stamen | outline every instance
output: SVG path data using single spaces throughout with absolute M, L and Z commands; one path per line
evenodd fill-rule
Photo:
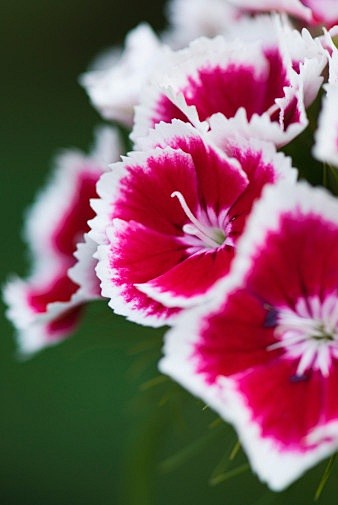
M 182 193 L 178 191 L 174 191 L 171 195 L 172 198 L 177 197 L 182 208 L 182 209 L 192 224 L 188 223 L 183 226 L 183 231 L 190 235 L 194 235 L 204 242 L 204 244 L 214 248 L 218 247 L 224 243 L 226 237 L 223 231 L 219 229 L 213 229 L 209 227 L 204 226 L 193 214 L 190 209 Z
M 292 335 L 291 333 L 291 336 L 285 336 L 280 340 L 268 346 L 267 345 L 267 350 L 269 350 L 270 351 L 287 347 L 302 343 L 306 340 L 306 336 L 302 335 Z
M 284 349 L 290 358 L 298 360 L 295 377 L 301 378 L 311 370 L 319 370 L 324 377 L 329 376 L 332 359 L 338 357 L 338 315 L 336 301 L 336 297 L 329 296 L 321 304 L 319 299 L 315 298 L 304 300 L 302 299 L 298 302 L 295 310 L 283 309 L 278 311 L 274 335 L 277 340 L 266 347 L 270 351 Z M 271 310 L 270 306 L 267 306 L 267 310 Z

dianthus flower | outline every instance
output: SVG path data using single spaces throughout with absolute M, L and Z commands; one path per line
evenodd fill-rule
M 233 7 L 223 0 L 172 0 L 167 6 L 169 25 L 169 29 L 164 35 L 165 41 L 173 48 L 181 48 L 200 36 L 213 37 L 220 34 L 224 34 L 234 26 L 241 14 L 240 10 Z
M 229 5 L 223 0 L 174 0 L 168 4 L 168 15 L 171 23 L 169 29 L 158 36 L 147 23 L 142 23 L 128 33 L 124 48 L 114 48 L 99 55 L 94 61 L 87 72 L 82 75 L 80 79 L 89 96 L 91 103 L 105 119 L 116 121 L 129 128 L 133 127 L 134 113 L 134 108 L 141 100 L 143 93 L 143 88 L 169 48 L 177 49 L 186 46 L 190 41 L 199 36 L 214 36 L 219 33 L 224 33 L 232 27 L 239 14 L 239 10 Z
M 118 121 L 128 127 L 132 127 L 134 115 L 134 107 L 139 101 L 141 91 L 146 82 L 148 77 L 166 50 L 165 46 L 147 24 L 143 23 L 130 32 L 126 39 L 125 47 L 123 51 L 114 50 L 108 58 L 100 56 L 98 62 L 94 62 L 94 67 L 81 76 L 81 82 L 88 94 L 93 105 L 105 119 Z
M 120 151 L 119 143 L 116 132 L 109 128 L 104 128 L 99 131 L 96 145 L 90 156 L 83 155 L 80 151 L 68 150 L 57 159 L 55 171 L 49 183 L 30 210 L 26 224 L 25 235 L 31 251 L 32 261 L 32 274 L 26 279 L 12 278 L 4 288 L 4 298 L 9 307 L 6 313 L 17 329 L 19 349 L 22 354 L 29 354 L 63 339 L 73 332 L 79 320 L 85 302 L 100 297 L 100 292 L 98 280 L 95 275 L 95 261 L 93 257 L 97 245 L 86 235 L 89 230 L 87 222 L 94 214 L 89 204 L 89 199 L 96 196 L 96 183 L 100 175 L 107 169 L 108 163 L 118 158 Z
M 327 43 L 329 54 L 329 76 L 328 83 L 324 85 L 326 93 L 319 116 L 318 123 L 318 128 L 315 137 L 316 140 L 313 151 L 315 157 L 322 161 L 333 165 L 338 168 L 338 119 L 337 115 L 338 103 L 338 51 L 327 33 L 325 38 Z
M 277 145 L 286 144 L 301 132 L 308 124 L 305 109 L 315 98 L 322 82 L 321 73 L 326 63 L 326 55 L 319 41 L 312 38 L 305 29 L 302 34 L 281 23 L 278 18 L 265 17 L 252 20 L 247 20 L 240 31 L 243 37 L 236 38 L 220 36 L 213 39 L 201 38 L 192 42 L 189 47 L 175 52 L 168 52 L 163 58 L 163 63 L 149 80 L 149 84 L 144 91 L 140 104 L 136 107 L 134 128 L 131 136 L 136 144 L 139 137 L 145 136 L 150 128 L 160 121 L 170 122 L 174 118 L 189 121 L 196 126 L 204 122 L 209 123 L 217 114 L 223 116 L 225 120 L 234 120 L 238 127 L 238 117 L 241 121 L 241 132 L 249 138 L 255 137 L 272 142 Z
M 310 467 L 338 449 L 338 404 L 336 400 L 338 383 L 338 201 L 322 189 L 312 189 L 304 183 L 293 185 L 282 183 L 265 189 L 262 197 L 255 207 L 237 247 L 237 253 L 230 275 L 215 287 L 213 300 L 207 305 L 193 308 L 180 317 L 175 328 L 168 333 L 160 370 L 174 378 L 234 425 L 254 471 L 275 490 L 283 489 Z
M 130 153 L 123 161 L 112 166 L 112 171 L 103 175 L 98 184 L 99 199 L 92 203 L 97 215 L 91 224 L 92 228 L 91 237 L 99 244 L 97 273 L 101 281 L 102 295 L 110 299 L 109 305 L 118 313 L 142 324 L 156 326 L 173 322 L 180 308 L 197 303 L 219 279 L 228 273 L 237 243 L 254 202 L 259 196 L 264 185 L 284 179 L 294 181 L 297 173 L 291 167 L 290 160 L 280 153 L 276 153 L 273 145 L 240 139 L 227 146 L 230 157 L 189 124 L 174 120 L 171 125 L 162 123 L 141 142 L 144 151 Z
M 235 6 L 248 9 L 250 11 L 276 11 L 283 12 L 300 19 L 310 25 L 323 25 L 329 27 L 338 24 L 338 5 L 336 0 L 229 0 L 229 2 Z

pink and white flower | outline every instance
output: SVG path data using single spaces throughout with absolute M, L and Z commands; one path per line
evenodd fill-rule
M 159 124 L 149 136 L 141 141 L 144 151 L 132 153 L 121 162 L 112 166 L 112 171 L 103 175 L 98 184 L 99 200 L 92 202 L 98 216 L 91 223 L 92 228 L 91 237 L 99 243 L 97 273 L 101 281 L 102 295 L 110 299 L 109 305 L 114 311 L 142 324 L 156 326 L 173 322 L 180 308 L 192 305 L 203 299 L 214 283 L 227 274 L 234 255 L 235 248 L 253 204 L 266 184 L 284 179 L 294 181 L 297 173 L 291 167 L 289 158 L 277 153 L 272 145 L 253 141 L 238 140 L 228 148 L 231 158 L 189 124 L 174 120 L 172 124 Z
M 46 346 L 54 344 L 68 336 L 76 328 L 85 302 L 100 297 L 99 283 L 95 273 L 96 260 L 92 258 L 97 246 L 86 234 L 89 230 L 87 221 L 95 215 L 89 204 L 89 199 L 96 196 L 96 183 L 99 177 L 108 168 L 108 163 L 117 159 L 120 152 L 120 146 L 116 131 L 109 128 L 102 128 L 98 133 L 96 145 L 90 156 L 85 156 L 79 151 L 67 151 L 57 159 L 54 174 L 46 188 L 42 191 L 29 213 L 25 230 L 25 236 L 30 248 L 32 257 L 32 272 L 26 280 L 15 278 L 8 282 L 4 290 L 4 297 L 8 306 L 7 315 L 18 330 L 18 340 L 20 351 L 24 354 L 30 354 Z
M 281 23 L 278 18 L 267 17 L 248 21 L 242 26 L 241 33 L 245 31 L 247 35 L 238 39 L 231 39 L 220 36 L 213 39 L 200 38 L 192 42 L 188 48 L 167 54 L 159 68 L 149 80 L 149 84 L 143 93 L 141 103 L 136 107 L 134 128 L 131 136 L 137 146 L 138 138 L 146 135 L 149 129 L 161 121 L 169 122 L 174 118 L 189 121 L 197 127 L 205 129 L 216 114 L 221 114 L 227 120 L 241 118 L 243 135 L 271 141 L 277 145 L 286 144 L 302 131 L 308 125 L 305 109 L 315 98 L 322 83 L 321 73 L 327 61 L 325 53 L 319 41 L 313 39 L 305 29 L 302 34 Z
M 292 185 L 281 183 L 264 190 L 262 198 L 255 206 L 244 233 L 237 246 L 237 253 L 230 275 L 215 287 L 213 300 L 206 306 L 193 308 L 180 317 L 175 328 L 168 333 L 160 369 L 175 379 L 217 411 L 223 418 L 234 425 L 254 471 L 274 490 L 281 490 L 297 478 L 307 469 L 338 449 L 338 405 L 336 399 L 338 383 L 338 201 L 322 189 L 314 189 L 304 184 Z
M 274 11 L 283 12 L 300 19 L 311 25 L 322 25 L 330 27 L 338 23 L 338 5 L 336 0 L 254 0 L 228 0 L 235 6 L 241 8 L 245 8 L 252 12 L 263 11 Z
M 338 167 L 338 119 L 337 115 L 338 105 L 338 52 L 328 33 L 324 35 L 329 53 L 329 78 L 328 83 L 324 86 L 326 93 L 323 103 L 318 122 L 318 128 L 315 137 L 315 143 L 313 151 L 314 156 L 321 161 L 331 164 Z
M 169 29 L 164 38 L 171 48 L 182 48 L 195 39 L 201 36 L 214 37 L 220 34 L 224 34 L 231 30 L 238 20 L 241 13 L 239 9 L 233 7 L 223 0 L 173 0 L 168 4 L 167 9 L 169 24 Z
M 141 24 L 129 33 L 126 39 L 124 52 L 113 51 L 110 57 L 104 59 L 104 63 L 94 64 L 94 68 L 83 75 L 80 80 L 87 92 L 93 105 L 105 119 L 114 120 L 131 128 L 133 122 L 135 105 L 139 103 L 141 91 L 151 73 L 167 48 L 157 37 L 148 24 Z

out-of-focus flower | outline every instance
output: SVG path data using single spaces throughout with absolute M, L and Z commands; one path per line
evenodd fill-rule
M 302 34 L 281 23 L 278 18 L 265 17 L 263 23 L 261 18 L 245 22 L 240 33 L 246 31 L 247 35 L 239 39 L 231 39 L 220 36 L 213 39 L 200 38 L 192 42 L 189 47 L 180 51 L 168 53 L 159 68 L 149 80 L 149 85 L 143 94 L 141 103 L 136 108 L 135 123 L 132 137 L 136 144 L 139 137 L 145 136 L 150 128 L 160 121 L 170 122 L 173 118 L 189 121 L 196 126 L 201 127 L 201 123 L 211 121 L 215 114 L 222 114 L 225 120 L 241 118 L 242 135 L 264 139 L 279 145 L 288 143 L 307 126 L 305 109 L 315 98 L 322 82 L 321 73 L 327 61 L 322 45 L 305 30 Z
M 117 134 L 112 128 L 102 128 L 98 132 L 96 145 L 91 155 L 87 156 L 78 151 L 67 151 L 57 159 L 54 174 L 46 188 L 41 193 L 29 213 L 25 230 L 25 237 L 30 247 L 32 259 L 32 274 L 25 280 L 14 278 L 8 282 L 4 289 L 4 297 L 8 307 L 7 314 L 17 329 L 19 349 L 23 354 L 29 354 L 65 338 L 75 329 L 82 311 L 84 302 L 100 297 L 99 284 L 95 274 L 95 262 L 93 255 L 97 246 L 86 234 L 89 230 L 87 221 L 95 215 L 89 204 L 89 199 L 96 196 L 96 183 L 99 177 L 108 168 L 108 163 L 117 160 L 121 150 Z
M 256 204 L 237 248 L 237 252 L 230 275 L 215 287 L 213 300 L 206 306 L 191 309 L 181 316 L 174 329 L 168 333 L 160 369 L 175 379 L 217 411 L 225 419 L 233 423 L 254 470 L 273 490 L 282 490 L 306 470 L 338 449 L 338 405 L 336 399 L 338 383 L 338 270 L 338 201 L 321 189 L 312 189 L 304 183 L 292 186 L 282 183 L 273 187 L 266 188 L 260 201 Z
M 101 56 L 99 63 L 94 63 L 94 68 L 86 73 L 81 77 L 81 82 L 88 94 L 92 103 L 105 119 L 114 120 L 130 128 L 133 123 L 135 105 L 139 103 L 140 93 L 150 74 L 158 63 L 166 50 L 166 46 L 162 43 L 147 24 L 141 24 L 129 33 L 126 39 L 125 48 L 120 54 L 116 51 L 105 57 L 103 61 Z
M 319 116 L 318 127 L 315 137 L 315 143 L 313 153 L 316 158 L 322 161 L 333 165 L 338 168 L 338 117 L 337 113 L 338 107 L 338 52 L 331 39 L 328 33 L 324 36 L 329 53 L 329 77 L 328 84 L 324 85 L 326 93 Z
M 239 9 L 233 7 L 223 0 L 174 0 L 168 3 L 167 9 L 169 24 L 169 30 L 164 35 L 164 40 L 173 48 L 182 48 L 200 36 L 213 37 L 220 34 L 224 34 L 231 30 L 240 17 L 241 13 Z
M 263 11 L 273 11 L 284 12 L 302 20 L 309 25 L 322 25 L 330 27 L 338 23 L 338 5 L 336 0 L 228 0 L 231 4 L 238 7 L 245 8 L 252 12 Z
M 295 170 L 291 169 L 290 160 L 281 154 L 277 154 L 272 145 L 259 142 L 240 140 L 228 147 L 231 157 L 211 143 L 191 125 L 175 120 L 170 124 L 160 124 L 142 143 L 143 152 L 133 152 L 120 163 L 113 165 L 111 173 L 103 174 L 98 184 L 98 192 L 101 199 L 92 203 L 98 215 L 91 223 L 92 228 L 91 237 L 99 243 L 97 273 L 101 280 L 102 294 L 110 299 L 109 305 L 118 313 L 142 324 L 156 326 L 173 322 L 179 308 L 193 305 L 202 299 L 215 282 L 228 273 L 238 238 L 241 234 L 254 201 L 258 198 L 264 185 L 284 179 L 294 182 L 296 175 Z
M 328 27 L 331 27 L 338 24 L 338 5 L 336 0 L 302 0 L 303 3 L 311 9 L 312 15 L 312 23 L 315 24 L 324 25 Z
M 160 63 L 169 46 L 174 49 L 183 47 L 198 36 L 214 36 L 219 33 L 224 33 L 231 29 L 240 14 L 239 9 L 230 6 L 223 0 L 175 0 L 168 3 L 169 29 L 158 37 L 147 23 L 143 23 L 129 32 L 126 38 L 124 49 L 114 48 L 102 53 L 96 58 L 88 71 L 81 76 L 80 81 L 86 90 L 93 105 L 105 119 L 116 121 L 128 127 L 132 127 L 134 116 L 134 108 L 140 101 L 144 87 L 153 71 Z

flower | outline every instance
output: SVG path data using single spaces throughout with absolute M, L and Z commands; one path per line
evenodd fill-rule
M 116 131 L 110 128 L 103 128 L 98 131 L 96 145 L 89 157 L 75 150 L 65 152 L 56 161 L 55 173 L 31 209 L 26 223 L 25 236 L 31 250 L 32 260 L 32 272 L 26 280 L 15 278 L 11 279 L 4 288 L 4 298 L 8 306 L 7 315 L 18 330 L 18 342 L 21 354 L 30 354 L 44 347 L 54 344 L 63 339 L 73 332 L 83 311 L 84 303 L 100 296 L 99 284 L 95 274 L 95 262 L 93 255 L 97 246 L 86 234 L 89 230 L 87 222 L 94 215 L 89 203 L 90 198 L 96 196 L 96 181 L 107 168 L 108 162 L 116 160 L 120 151 L 119 141 Z
M 302 20 L 311 25 L 323 25 L 330 27 L 338 23 L 338 6 L 336 0 L 254 0 L 230 0 L 230 3 L 238 7 L 246 8 L 250 11 L 275 11 L 284 12 Z
M 99 64 L 94 63 L 94 67 L 82 76 L 80 80 L 87 92 L 93 105 L 102 115 L 106 119 L 118 121 L 128 127 L 132 126 L 135 106 L 139 101 L 141 91 L 151 71 L 159 61 L 166 49 L 164 45 L 157 37 L 149 25 L 143 23 L 130 32 L 127 37 L 124 51 L 111 53 L 110 57 L 104 59 L 103 65 L 100 57 Z
M 165 35 L 165 41 L 173 48 L 181 48 L 187 45 L 191 41 L 201 36 L 211 37 L 228 32 L 240 17 L 241 12 L 223 0 L 173 0 L 167 4 L 168 18 L 170 23 L 168 31 Z
M 338 201 L 324 190 L 311 188 L 304 183 L 293 185 L 282 183 L 266 188 L 260 201 L 256 204 L 237 248 L 237 253 L 229 276 L 215 286 L 213 299 L 207 306 L 191 308 L 177 322 L 176 327 L 167 334 L 160 370 L 175 379 L 217 411 L 222 417 L 234 425 L 254 471 L 274 490 L 281 490 L 297 478 L 307 469 L 338 449 L 338 408 L 336 397 L 338 378 L 338 273 L 336 268 L 338 259 Z
M 174 118 L 190 122 L 200 128 L 201 123 L 205 123 L 204 128 L 208 128 L 215 115 L 221 115 L 227 120 L 241 118 L 241 132 L 249 138 L 255 137 L 281 145 L 286 144 L 304 130 L 308 123 L 304 109 L 314 100 L 323 81 L 321 73 L 327 61 L 326 54 L 319 41 L 313 39 L 305 29 L 302 34 L 281 23 L 278 18 L 265 17 L 240 23 L 239 33 L 244 35 L 240 38 L 219 36 L 213 39 L 202 38 L 194 40 L 187 48 L 174 52 L 168 52 L 163 58 L 162 64 L 149 79 L 141 100 L 135 111 L 135 122 L 131 137 L 137 146 L 138 138 L 145 136 L 150 128 L 160 121 L 170 122 Z
M 259 196 L 264 185 L 284 179 L 294 182 L 296 174 L 287 158 L 269 144 L 238 139 L 227 147 L 230 157 L 225 150 L 220 150 L 204 135 L 187 123 L 175 120 L 170 124 L 160 123 L 149 136 L 140 141 L 144 151 L 130 153 L 122 162 L 112 165 L 112 171 L 103 175 L 98 184 L 99 199 L 92 203 L 98 216 L 91 222 L 92 231 L 89 235 L 99 244 L 97 273 L 101 281 L 102 295 L 110 299 L 109 306 L 119 313 L 138 323 L 154 326 L 173 323 L 180 308 L 193 305 L 202 300 L 215 282 L 228 273 L 237 243 L 254 202 Z
M 227 31 L 239 15 L 238 10 L 228 5 L 222 0 L 176 0 L 168 3 L 168 16 L 171 22 L 170 28 L 158 37 L 148 24 L 142 23 L 132 30 L 127 35 L 124 49 L 115 49 L 104 52 L 97 57 L 87 72 L 81 76 L 80 81 L 88 93 L 91 103 L 105 119 L 116 121 L 129 128 L 133 126 L 135 106 L 142 100 L 143 90 L 154 70 L 159 64 L 170 47 L 175 48 L 183 47 L 197 36 L 203 35 L 208 36 Z
M 338 121 L 336 112 L 338 104 L 338 52 L 327 32 L 325 39 L 329 53 L 329 76 L 328 83 L 324 85 L 326 93 L 319 116 L 318 123 L 318 128 L 315 137 L 315 144 L 313 150 L 314 156 L 321 161 L 331 164 L 338 168 Z

